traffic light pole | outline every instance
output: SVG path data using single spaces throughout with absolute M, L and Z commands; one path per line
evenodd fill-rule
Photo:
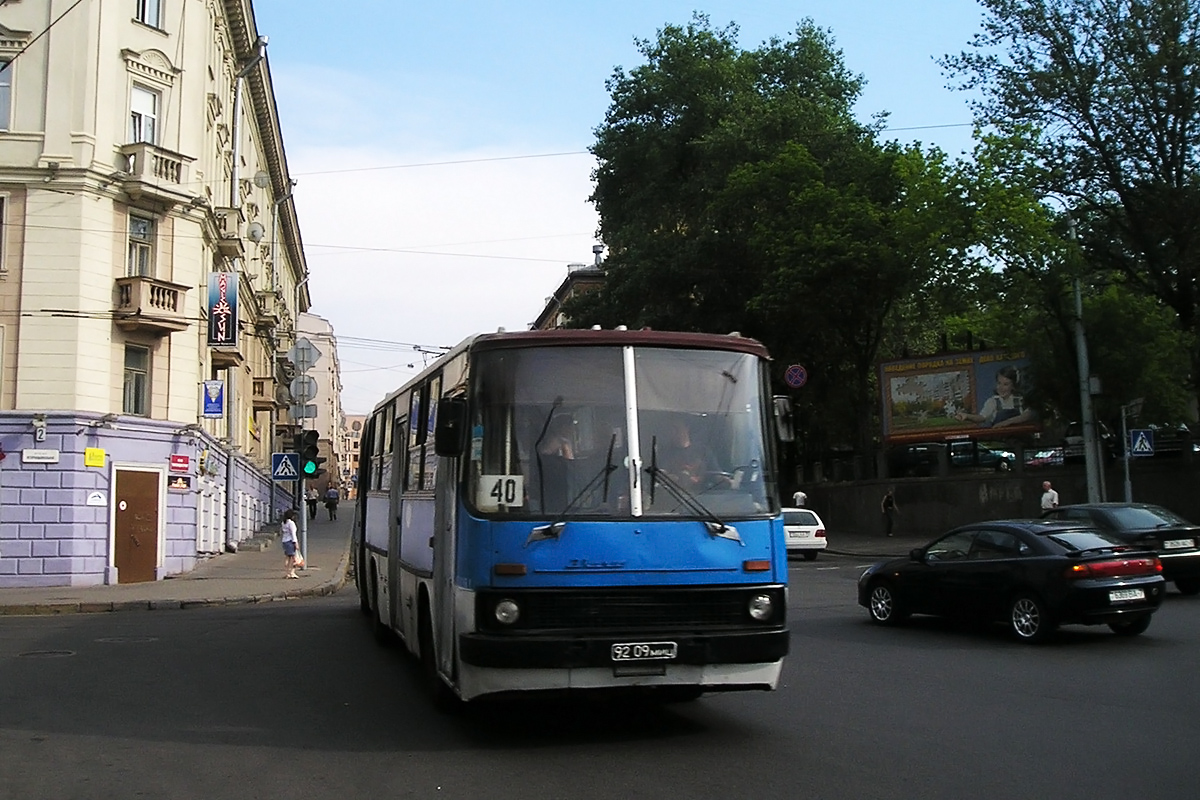
M 300 536 L 299 551 L 303 558 L 302 570 L 306 570 L 308 566 L 307 547 L 307 535 L 309 515 L 306 499 L 307 493 L 306 481 L 302 475 L 297 481 L 298 493 L 300 500 L 298 504 L 300 521 L 299 528 L 299 538 Z

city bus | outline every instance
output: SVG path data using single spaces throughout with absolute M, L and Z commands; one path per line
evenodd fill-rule
M 706 692 L 775 689 L 788 648 L 787 561 L 776 467 L 777 440 L 791 438 L 788 401 L 770 395 L 767 351 L 759 341 L 736 335 L 595 329 L 503 332 L 473 336 L 441 356 L 372 409 L 361 442 L 353 546 L 359 602 L 380 641 L 400 641 L 418 661 L 439 705 L 452 705 L 486 696 L 538 691 L 627 689 L 665 699 L 692 699 Z

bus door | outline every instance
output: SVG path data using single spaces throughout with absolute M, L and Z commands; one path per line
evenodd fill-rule
M 457 679 L 455 667 L 456 644 L 455 627 L 456 605 L 455 601 L 457 533 L 457 483 L 459 458 L 442 457 L 436 477 L 433 548 L 433 576 L 430 597 L 433 632 L 439 670 L 453 680 Z
M 389 473 L 391 478 L 388 486 L 389 498 L 389 506 L 393 511 L 388 522 L 387 599 L 388 623 L 394 630 L 402 626 L 401 610 L 400 543 L 401 523 L 403 510 L 402 505 L 406 457 L 405 438 L 407 427 L 407 417 L 402 416 L 393 421 L 392 439 L 393 447 L 390 456 L 393 462 Z M 407 630 L 401 630 L 401 635 L 407 640 Z

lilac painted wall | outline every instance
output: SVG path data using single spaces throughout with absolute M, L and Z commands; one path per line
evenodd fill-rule
M 235 453 L 232 481 L 226 472 L 230 454 L 204 432 L 181 429 L 179 424 L 122 416 L 107 424 L 99 416 L 72 412 L 46 412 L 44 441 L 35 441 L 34 413 L 0 411 L 0 445 L 7 457 L 0 462 L 0 587 L 97 585 L 118 580 L 109 550 L 114 483 L 117 469 L 149 470 L 161 474 L 160 559 L 157 578 L 190 571 L 204 555 L 198 551 L 203 508 L 221 504 L 226 512 L 206 515 L 218 543 L 238 543 L 254 535 L 282 509 L 292 506 L 291 484 L 273 484 L 266 473 Z M 24 451 L 57 452 L 57 464 L 22 461 Z M 104 467 L 85 467 L 85 448 L 104 449 Z M 189 456 L 189 472 L 169 471 L 170 455 Z M 166 489 L 166 480 L 179 474 L 191 478 L 188 490 Z M 102 494 L 103 504 L 88 506 L 89 495 Z

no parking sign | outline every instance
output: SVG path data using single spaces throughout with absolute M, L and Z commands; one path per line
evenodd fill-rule
M 787 368 L 784 378 L 787 385 L 793 388 L 799 388 L 805 385 L 807 381 L 807 371 L 802 365 L 794 364 Z

